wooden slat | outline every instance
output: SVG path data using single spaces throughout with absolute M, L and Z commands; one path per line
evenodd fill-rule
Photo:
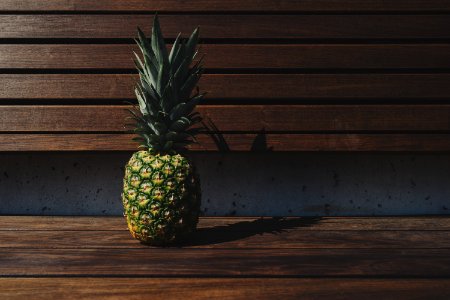
M 358 299 L 374 300 L 383 299 L 427 299 L 442 300 L 450 298 L 450 279 L 325 279 L 295 278 L 247 278 L 243 279 L 229 278 L 104 278 L 0 278 L 0 297 L 11 300 L 34 299 L 38 300 L 59 299 L 117 299 L 121 298 L 134 299 L 147 299 L 150 294 L 152 299 L 210 299 L 214 298 L 229 299 L 272 299 L 276 298 L 285 299 L 319 299 L 326 298 L 339 300 Z
M 284 131 L 310 131 L 314 132 L 333 131 L 402 131 L 450 131 L 450 105 L 288 105 L 204 105 L 198 107 L 197 111 L 207 120 L 211 120 L 220 131 L 228 131 L 260 132 L 264 130 L 269 132 Z M 0 131 L 7 132 L 68 132 L 122 132 L 126 130 L 123 125 L 129 114 L 125 109 L 129 106 L 99 105 L 38 106 L 32 105 L 24 106 L 16 105 L 14 106 L 0 106 Z
M 150 250 L 146 249 L 41 249 L 0 249 L 0 276 L 67 276 L 72 275 L 95 276 L 103 275 L 166 276 L 308 276 L 391 276 L 450 277 L 450 254 L 448 249 L 331 249 L 212 249 L 154 248 Z
M 57 99 L 72 98 L 76 99 L 91 98 L 100 99 L 105 98 L 124 99 L 133 97 L 133 87 L 135 80 L 132 75 L 118 75 L 114 74 L 108 75 L 84 74 L 69 75 L 65 74 L 47 74 L 43 75 L 39 74 L 33 75 L 9 74 L 1 74 L 0 81 L 4 83 L 0 86 L 0 99 L 12 98 L 19 99 L 30 98 L 28 99 L 50 98 Z
M 359 99 L 404 98 L 441 99 L 450 97 L 450 74 L 445 74 L 208 74 L 203 76 L 199 83 L 201 91 L 208 92 L 207 99 L 296 99 L 303 98 L 314 99 Z M 106 99 L 134 99 L 133 86 L 137 79 L 136 75 L 120 74 L 0 74 L 0 99 Z
M 22 151 L 135 151 L 139 145 L 132 141 L 133 135 L 127 134 L 0 134 L 0 151 L 11 151 L 15 152 Z M 210 149 L 214 151 L 217 147 Z
M 283 219 L 289 221 L 293 219 L 300 223 L 299 228 L 304 231 L 407 231 L 411 230 L 418 231 L 450 231 L 450 216 L 403 216 L 401 217 L 311 217 L 303 218 L 290 217 Z M 95 230 L 108 231 L 127 231 L 126 223 L 122 216 L 101 216 L 103 217 L 79 216 L 1 216 L 0 231 L 97 231 Z M 219 226 L 226 226 L 228 231 L 235 231 L 242 232 L 242 229 L 235 226 L 227 226 L 239 223 L 248 223 L 257 224 L 257 228 L 263 230 L 269 230 L 274 222 L 284 222 L 278 218 L 265 217 L 261 218 L 257 217 L 201 217 L 199 223 L 199 228 L 209 228 Z M 19 232 L 15 233 L 20 236 Z
M 368 68 L 372 69 L 395 68 L 407 69 L 434 68 L 438 69 L 450 68 L 450 46 L 446 44 L 407 44 L 403 45 L 377 44 L 366 45 L 362 44 L 322 44 L 289 44 L 285 45 L 255 44 L 237 45 L 227 44 L 206 44 L 201 46 L 201 52 L 206 55 L 205 61 L 205 68 L 222 69 L 243 69 L 247 68 L 292 69 L 302 68 L 311 69 L 359 69 Z M 132 58 L 132 51 L 137 49 L 134 45 L 106 44 L 2 44 L 0 48 L 0 69 L 131 69 L 135 68 Z
M 312 249 L 316 248 L 347 249 L 446 249 L 450 249 L 450 231 L 424 231 L 420 230 L 414 231 L 358 231 L 354 230 L 346 231 L 303 230 L 304 220 L 292 219 L 284 221 L 261 221 L 236 223 L 232 225 L 201 228 L 182 247 L 187 248 L 216 249 L 236 248 L 243 249 L 247 248 L 270 249 Z M 36 231 L 0 231 L 0 248 L 29 249 L 96 249 L 100 248 L 129 249 L 133 248 L 140 249 L 149 247 L 138 243 L 127 230 L 113 231 L 102 231 L 102 228 L 97 228 L 97 231 Z M 314 226 L 313 220 L 310 226 Z M 123 221 L 123 227 L 127 226 Z
M 166 37 L 174 37 L 181 31 L 186 34 L 199 25 L 201 29 L 201 38 L 206 39 L 219 39 L 223 38 L 242 39 L 254 38 L 301 39 L 309 38 L 316 39 L 336 39 L 340 38 L 351 39 L 361 38 L 365 39 L 374 38 L 378 39 L 439 38 L 449 38 L 450 16 L 442 15 L 161 15 L 161 26 Z M 149 33 L 152 22 L 152 16 L 148 15 L 31 15 L 14 15 L 0 15 L 0 23 L 2 27 L 0 38 L 131 38 L 136 36 L 136 27 L 139 26 Z
M 255 134 L 224 134 L 222 136 L 231 151 L 357 151 L 408 151 L 412 152 L 433 151 L 450 151 L 450 134 L 444 134 L 267 134 L 263 136 Z M 0 151 L 133 151 L 137 150 L 137 144 L 131 141 L 133 135 L 121 134 L 0 134 Z M 208 136 L 200 135 L 198 138 L 200 145 L 195 144 L 190 147 L 190 151 L 214 151 L 223 150 Z
M 95 1 L 71 0 L 47 0 L 43 1 L 23 0 L 1 0 L 0 5 L 0 11 L 126 11 L 171 12 L 175 11 L 180 12 L 220 12 L 224 11 L 231 12 L 249 11 L 256 12 L 298 12 L 335 11 L 339 12 L 368 11 L 399 11 L 412 12 L 416 11 L 420 12 L 427 11 L 431 12 L 436 11 L 450 11 L 450 4 L 445 0 L 423 0 L 413 1 L 401 0 L 382 2 L 375 0 L 361 0 L 357 1 L 351 0 L 343 0 L 339 1 L 331 0 L 300 1 L 278 0 L 254 0 L 250 1 L 234 0 L 199 0 L 193 1 L 171 0 L 155 0 L 151 1 L 141 0 L 99 0 Z

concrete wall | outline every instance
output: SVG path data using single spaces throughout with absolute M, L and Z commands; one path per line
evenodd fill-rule
M 217 154 L 196 153 L 191 155 L 198 167 L 201 175 L 203 194 L 203 210 L 206 215 L 381 215 L 424 214 L 450 214 L 450 154 L 421 154 L 417 155 L 399 154 L 329 153 L 270 153 L 248 154 L 243 153 Z M 123 168 L 131 153 L 0 153 L 0 214 L 84 215 L 120 215 L 122 211 L 120 197 Z

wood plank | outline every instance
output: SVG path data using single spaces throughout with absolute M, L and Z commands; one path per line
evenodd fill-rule
M 345 231 L 303 230 L 303 226 L 308 226 L 301 220 L 295 219 L 281 221 L 263 220 L 251 222 L 240 222 L 224 226 L 201 228 L 187 242 L 181 245 L 185 248 L 222 249 L 236 248 L 243 249 L 276 249 L 404 249 L 450 249 L 450 231 L 424 231 L 420 230 L 412 231 L 395 231 L 391 230 L 385 231 L 359 231 L 353 230 Z M 127 230 L 111 231 L 112 230 L 102 231 L 102 227 L 96 230 L 82 231 L 37 231 L 0 231 L 0 248 L 31 249 L 138 249 L 149 248 L 134 239 Z
M 0 276 L 70 276 L 74 275 L 93 276 L 109 275 L 134 276 L 213 276 L 302 276 L 306 277 L 319 276 L 339 276 L 444 277 L 450 277 L 450 254 L 448 249 L 286 249 L 213 249 L 148 248 L 144 249 L 13 249 L 0 249 Z
M 404 151 L 413 152 L 436 151 L 450 151 L 450 134 L 444 134 L 267 134 L 263 135 L 251 134 L 225 134 L 221 136 L 225 141 L 230 151 L 356 151 Z M 121 134 L 0 134 L 0 151 L 124 151 L 133 151 L 137 150 L 137 144 L 131 141 L 133 135 Z M 198 138 L 200 144 L 191 146 L 190 151 L 224 151 L 223 148 L 219 148 L 212 138 L 201 134 Z
M 445 99 L 450 97 L 450 74 L 205 74 L 199 82 L 200 91 L 208 93 L 206 98 L 210 100 L 231 99 L 247 100 L 274 99 L 334 99 L 379 100 L 384 98 L 393 99 Z M 124 74 L 0 74 L 0 100 L 23 99 L 56 99 L 60 100 L 65 99 L 135 99 L 133 86 L 137 79 L 136 75 Z
M 407 231 L 411 230 L 418 231 L 450 231 L 450 216 L 404 216 L 398 217 L 304 217 L 300 218 L 294 217 L 283 218 L 286 220 L 296 219 L 301 225 L 298 227 L 303 231 L 389 231 Z M 94 231 L 98 230 L 105 231 L 123 231 L 127 232 L 125 221 L 122 216 L 62 216 L 0 216 L 0 231 Z M 278 218 L 264 217 L 200 217 L 199 228 L 210 228 L 220 226 L 226 226 L 228 231 L 243 231 L 235 226 L 229 226 L 238 223 L 254 223 L 259 220 L 264 220 L 266 221 L 257 223 L 259 228 L 264 230 L 269 229 L 272 222 L 277 222 Z
M 383 299 L 429 299 L 442 300 L 450 298 L 450 279 L 322 279 L 300 278 L 158 278 L 104 278 L 0 278 L 0 296 L 5 299 L 34 299 L 38 300 L 59 299 L 146 299 L 150 294 L 152 299 L 209 299 L 213 298 L 230 299 L 272 299 L 276 298 L 285 299 L 316 299 L 327 298 L 339 300 L 358 299 L 374 300 Z
M 302 39 L 418 39 L 424 38 L 443 39 L 450 38 L 450 32 L 444 28 L 450 28 L 450 16 L 446 15 L 230 15 L 161 15 L 161 24 L 164 36 L 174 38 L 180 32 L 191 32 L 195 27 L 200 26 L 202 39 L 247 39 L 251 38 Z M 78 14 L 48 15 L 42 14 L 20 15 L 6 14 L 0 16 L 0 23 L 2 27 L 0 38 L 131 38 L 136 36 L 136 27 L 141 26 L 145 32 L 150 32 L 152 21 L 152 15 L 82 15 Z
M 123 134 L 0 134 L 0 151 L 9 151 L 13 152 L 26 151 L 135 151 L 139 145 L 131 140 L 135 135 Z M 210 150 L 218 148 L 216 147 Z
M 434 68 L 439 69 L 450 68 L 450 45 L 444 44 L 368 44 L 281 44 L 277 45 L 263 44 L 203 44 L 200 51 L 206 55 L 205 67 L 215 69 L 267 69 L 362 69 L 366 68 L 373 69 L 395 68 L 406 69 Z M 123 69 L 130 70 L 135 68 L 131 54 L 133 50 L 137 50 L 134 45 L 110 44 L 1 44 L 0 48 L 0 69 Z
M 100 0 L 89 2 L 81 0 L 47 0 L 43 1 L 23 0 L 1 0 L 0 5 L 0 11 L 103 11 L 172 12 L 241 12 L 245 11 L 258 12 L 287 12 L 291 13 L 298 12 L 336 12 L 370 11 L 379 12 L 399 11 L 412 12 L 435 12 L 450 11 L 450 6 L 447 0 L 421 0 L 413 1 L 399 0 L 380 3 L 376 0 L 354 1 L 356 0 L 343 0 L 339 1 L 331 0 L 300 1 L 278 0 L 254 0 L 250 1 L 234 0 L 223 1 L 219 0 L 199 0 L 193 1 L 171 0 L 155 0 L 151 1 L 141 0 Z
M 197 111 L 207 120 L 211 120 L 220 131 L 233 132 L 266 132 L 309 131 L 313 132 L 336 131 L 354 132 L 359 131 L 377 131 L 381 132 L 402 131 L 414 131 L 418 132 L 437 131 L 450 131 L 450 105 L 288 105 L 204 105 L 198 107 Z M 113 105 L 69 105 L 65 106 L 57 105 L 9 105 L 0 107 L 0 131 L 5 132 L 125 132 L 124 124 L 129 114 L 125 109 L 129 106 Z
M 4 83 L 0 87 L 0 99 L 12 98 L 17 99 L 41 99 L 45 98 L 54 99 L 63 99 L 67 98 L 80 99 L 86 98 L 95 99 L 103 99 L 107 98 L 120 99 L 128 99 L 133 98 L 133 87 L 135 80 L 135 76 L 129 75 L 121 75 L 111 74 L 107 75 L 87 74 L 38 74 L 32 75 L 10 74 L 1 74 L 0 81 Z

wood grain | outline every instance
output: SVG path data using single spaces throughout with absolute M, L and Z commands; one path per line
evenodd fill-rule
M 232 248 L 247 249 L 313 249 L 317 248 L 324 249 L 397 249 L 450 249 L 450 231 L 403 231 L 383 230 L 379 231 L 335 230 L 330 231 L 320 230 L 303 230 L 303 226 L 314 226 L 315 220 L 287 219 L 289 220 L 267 220 L 245 221 L 227 225 L 201 228 L 182 247 L 187 248 L 210 249 L 227 249 Z M 112 230 L 103 231 L 101 227 L 96 230 L 82 231 L 69 230 L 65 231 L 60 230 L 54 231 L 0 231 L 0 248 L 30 249 L 143 249 L 148 247 L 136 241 L 127 230 L 111 231 Z M 127 227 L 124 220 L 122 228 Z
M 247 278 L 243 279 L 231 278 L 108 278 L 0 278 L 0 297 L 10 300 L 31 298 L 36 300 L 61 299 L 147 299 L 150 294 L 152 299 L 218 299 L 272 299 L 276 298 L 287 299 L 316 299 L 327 298 L 339 300 L 359 299 L 363 296 L 366 300 L 372 300 L 384 299 L 388 300 L 399 299 L 427 299 L 444 300 L 450 298 L 450 279 L 322 279 L 300 278 Z
M 368 299 L 447 299 L 449 295 L 450 256 L 448 252 L 448 237 L 450 226 L 449 217 L 360 217 L 290 218 L 282 219 L 242 217 L 236 218 L 201 218 L 198 238 L 191 239 L 191 245 L 183 247 L 156 248 L 143 246 L 129 236 L 122 217 L 30 217 L 2 216 L 0 231 L 0 297 L 8 299 L 21 299 L 28 297 L 39 299 L 83 298 L 96 299 L 138 299 L 151 295 L 156 299 L 177 299 L 181 296 L 198 299 L 225 298 L 246 299 L 250 296 L 260 299 L 271 299 L 275 296 L 285 299 L 314 299 L 325 297 L 336 299 L 359 299 L 363 296 Z
M 171 12 L 175 11 L 180 12 L 241 12 L 245 11 L 258 12 L 320 12 L 324 11 L 328 12 L 332 11 L 343 12 L 364 11 L 387 12 L 391 11 L 420 12 L 435 12 L 450 11 L 450 6 L 447 0 L 419 0 L 413 1 L 399 0 L 379 3 L 377 0 L 354 1 L 356 0 L 343 0 L 339 1 L 331 0 L 300 1 L 278 0 L 230 0 L 226 1 L 216 0 L 199 0 L 193 1 L 171 0 L 155 0 L 151 1 L 141 0 L 100 0 L 87 2 L 82 0 L 43 0 L 39 1 L 27 0 L 1 0 L 0 5 L 0 11 L 126 11 Z
M 305 39 L 420 39 L 424 38 L 445 39 L 450 37 L 450 32 L 444 28 L 450 28 L 450 16 L 446 15 L 162 15 L 160 19 L 164 37 L 173 38 L 180 32 L 189 33 L 198 25 L 201 29 L 201 38 L 206 39 Z M 141 26 L 145 32 L 150 32 L 153 17 L 149 15 L 83 15 L 79 14 L 47 15 L 43 14 L 21 15 L 0 15 L 0 23 L 2 27 L 0 38 L 132 38 L 136 36 L 136 27 Z
M 450 231 L 450 216 L 431 216 L 373 217 L 301 217 L 303 218 L 291 217 L 283 218 L 283 220 L 289 220 L 296 219 L 301 225 L 297 227 L 303 231 L 381 231 Z M 0 231 L 97 231 L 95 230 L 108 231 L 127 231 L 123 216 L 12 216 L 1 216 Z M 255 224 L 254 222 L 260 220 L 265 220 L 266 222 L 257 223 L 259 228 L 264 230 L 270 228 L 271 221 L 276 221 L 278 218 L 266 217 L 201 217 L 199 223 L 199 228 L 209 228 L 219 226 L 226 226 L 244 222 L 249 222 Z M 232 231 L 236 230 L 241 232 L 243 228 L 237 228 L 231 225 L 227 230 Z
M 75 275 L 92 276 L 110 275 L 169 276 L 283 276 L 383 276 L 446 277 L 450 276 L 450 254 L 448 249 L 304 249 L 213 249 L 153 248 L 152 250 L 146 249 L 13 249 L 0 249 L 0 276 L 71 276 Z
M 450 151 L 450 134 L 444 134 L 267 134 L 263 135 L 253 134 L 221 134 L 230 151 L 251 151 L 255 152 L 274 151 L 365 151 L 371 152 L 375 151 L 396 152 L 402 151 L 415 152 L 433 152 Z M 125 151 L 136 151 L 138 145 L 132 141 L 133 135 L 122 134 L 54 134 L 0 134 L 0 151 Z M 198 135 L 199 144 L 191 145 L 190 151 L 225 151 L 223 147 L 219 147 L 210 136 Z
M 259 132 L 276 132 L 309 131 L 313 132 L 334 131 L 344 131 L 348 133 L 358 131 L 378 131 L 382 132 L 403 131 L 450 131 L 450 105 L 288 105 L 204 105 L 196 108 L 205 120 L 209 120 L 221 131 Z M 16 105 L 12 106 L 0 106 L 0 131 L 8 132 L 122 132 L 126 131 L 124 124 L 130 113 L 125 110 L 129 106 L 101 105 L 49 105 L 29 105 L 25 106 Z
M 72 0 L 5 0 L 0 2 L 0 70 L 0 118 L 0 151 L 134 151 L 136 146 L 122 126 L 126 114 L 123 105 L 107 105 L 118 100 L 134 99 L 132 88 L 135 76 L 122 71 L 132 70 L 131 53 L 137 25 L 149 33 L 153 13 L 159 10 L 165 36 L 171 39 L 181 30 L 185 35 L 200 24 L 207 69 L 212 70 L 201 81 L 200 88 L 210 94 L 198 110 L 226 134 L 213 135 L 234 151 L 450 151 L 450 106 L 437 101 L 450 99 L 450 47 L 447 42 L 450 36 L 450 2 L 445 0 L 381 1 L 341 0 L 292 1 L 286 0 L 203 0 L 193 1 L 171 0 L 100 0 L 94 1 Z M 154 248 L 142 245 L 130 237 L 122 217 L 10 217 L 0 217 L 0 298 L 11 299 L 121 299 L 125 298 L 186 299 L 274 299 L 443 299 L 450 299 L 450 217 L 371 218 L 202 218 L 198 231 L 184 247 Z M 224 151 L 224 144 L 218 146 L 210 135 L 202 134 L 193 151 Z M 309 102 L 315 105 L 275 105 L 280 103 Z M 57 105 L 32 105 L 49 102 Z M 391 104 L 374 104 L 373 100 Z
M 201 92 L 207 92 L 207 99 L 215 100 L 220 99 L 258 100 L 263 99 L 356 99 L 361 101 L 365 99 L 378 100 L 385 98 L 392 99 L 445 99 L 450 97 L 450 74 L 445 74 L 205 74 L 199 84 Z M 23 99 L 83 99 L 87 101 L 91 99 L 136 99 L 132 88 L 137 79 L 136 75 L 120 74 L 0 74 L 0 100 Z
M 411 69 L 432 68 L 439 69 L 450 68 L 450 46 L 446 44 L 342 44 L 280 44 L 276 45 L 266 44 L 202 44 L 200 50 L 205 56 L 205 68 L 218 69 L 349 69 Z M 3 44 L 0 47 L 0 69 L 119 69 L 130 70 L 135 68 L 132 58 L 132 51 L 138 51 L 134 45 L 109 44 Z

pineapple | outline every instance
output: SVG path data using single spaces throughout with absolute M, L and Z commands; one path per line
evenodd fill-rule
M 197 60 L 198 27 L 187 40 L 177 37 L 170 52 L 166 48 L 157 16 L 155 16 L 151 38 L 147 38 L 139 28 L 136 41 L 142 53 L 141 57 L 135 53 L 135 64 L 140 76 L 135 91 L 139 106 L 130 110 L 133 130 L 138 136 L 134 139 L 139 142 L 142 150 L 134 153 L 125 168 L 122 198 L 126 220 L 132 236 L 145 243 L 156 245 L 165 245 L 179 242 L 186 239 L 196 228 L 200 211 L 201 194 L 199 178 L 193 165 L 183 154 L 187 146 L 195 141 L 195 136 L 202 128 L 192 126 L 201 123 L 201 118 L 194 109 L 204 95 L 194 91 L 202 72 L 201 59 Z

